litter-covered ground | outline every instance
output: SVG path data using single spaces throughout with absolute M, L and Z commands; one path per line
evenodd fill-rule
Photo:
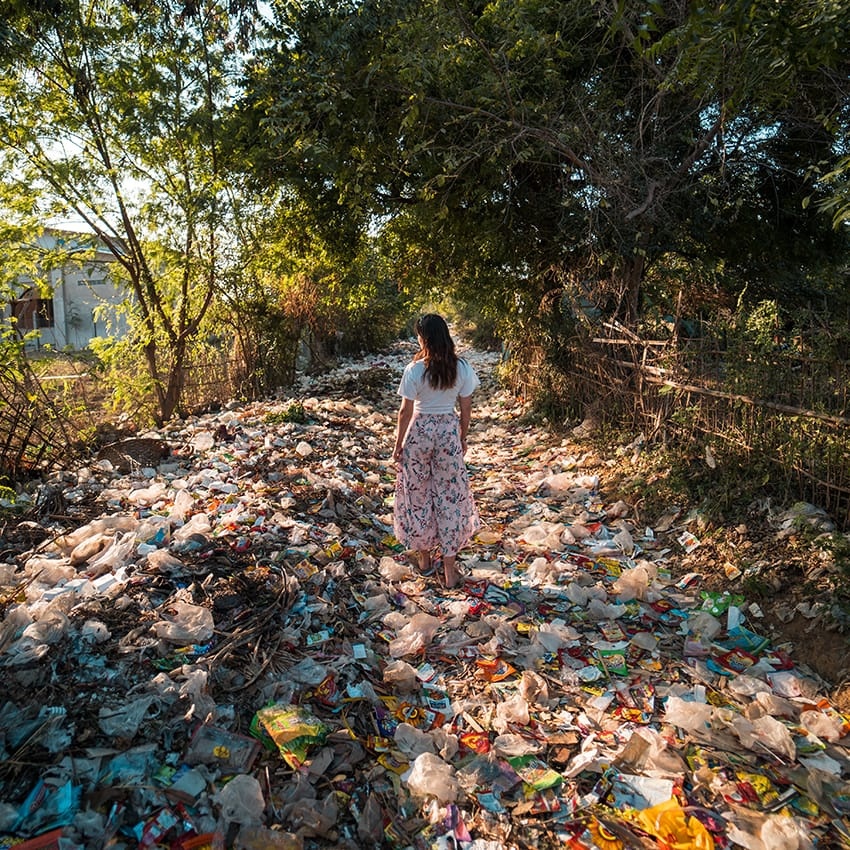
M 393 446 L 398 378 L 414 347 L 406 345 L 382 357 L 349 363 L 278 401 L 232 406 L 105 451 L 86 468 L 65 471 L 40 487 L 23 519 L 6 522 L 0 552 L 0 832 L 0 847 L 41 848 L 475 848 L 744 848 L 771 850 L 848 846 L 850 831 L 850 719 L 829 699 L 830 687 L 770 636 L 758 604 L 746 598 L 736 565 L 725 564 L 726 587 L 694 570 L 703 541 L 678 509 L 651 519 L 606 491 L 606 466 L 565 441 L 522 423 L 518 404 L 495 386 L 495 356 L 469 353 L 482 377 L 467 460 L 485 528 L 462 556 L 464 583 L 451 591 L 416 571 L 392 535 Z

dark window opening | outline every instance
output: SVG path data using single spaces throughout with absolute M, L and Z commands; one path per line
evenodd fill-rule
M 24 298 L 12 302 L 12 315 L 17 321 L 17 328 L 25 331 L 55 327 L 54 307 L 52 299 L 46 298 Z

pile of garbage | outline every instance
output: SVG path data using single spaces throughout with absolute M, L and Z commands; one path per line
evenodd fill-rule
M 676 569 L 700 540 L 663 517 L 652 527 L 639 527 L 628 504 L 605 500 L 604 482 L 586 470 L 572 443 L 521 424 L 517 403 L 495 386 L 495 356 L 468 352 L 483 379 L 467 458 L 484 528 L 460 558 L 464 582 L 450 591 L 417 570 L 392 534 L 393 446 L 397 380 L 413 349 L 409 344 L 383 356 L 350 362 L 279 400 L 240 405 L 182 422 L 45 482 L 22 518 L 5 526 L 0 564 L 0 848 L 397 848 L 652 847 L 793 850 L 850 841 L 849 718 L 830 704 L 824 683 L 759 632 L 760 610 L 738 593 L 706 591 L 699 574 Z

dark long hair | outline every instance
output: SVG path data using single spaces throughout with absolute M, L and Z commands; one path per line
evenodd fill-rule
M 423 359 L 425 364 L 425 374 L 431 387 L 437 389 L 448 389 L 454 386 L 457 377 L 458 359 L 455 353 L 455 347 L 445 320 L 437 314 L 426 314 L 418 318 L 415 327 L 416 332 L 422 339 L 422 350 L 416 354 L 415 360 Z

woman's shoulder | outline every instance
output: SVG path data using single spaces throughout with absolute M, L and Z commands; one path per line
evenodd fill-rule
M 410 380 L 420 380 L 424 374 L 425 367 L 423 361 L 419 360 L 412 360 L 404 367 L 403 378 Z

